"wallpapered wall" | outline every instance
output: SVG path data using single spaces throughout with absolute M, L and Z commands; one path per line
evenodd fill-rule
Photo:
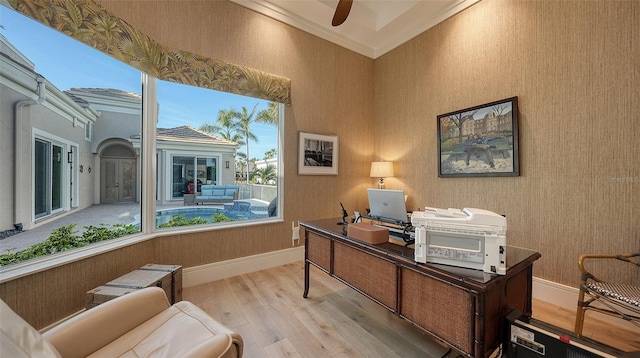
M 397 177 L 386 179 L 387 187 L 404 189 L 409 196 L 409 210 L 424 207 L 480 207 L 507 215 L 509 244 L 540 250 L 543 256 L 535 265 L 535 276 L 575 287 L 578 278 L 577 257 L 582 252 L 622 252 L 640 249 L 640 233 L 634 215 L 640 213 L 637 126 L 640 93 L 638 60 L 640 31 L 633 20 L 640 17 L 640 4 L 629 2 L 573 2 L 484 0 L 374 61 L 226 1 L 142 1 L 98 0 L 106 8 L 163 45 L 197 53 L 291 79 L 291 106 L 286 108 L 284 223 L 163 237 L 0 285 L 0 296 L 35 327 L 43 327 L 84 307 L 84 292 L 150 261 L 194 266 L 291 247 L 289 222 L 340 215 L 339 200 L 350 210 L 367 208 L 365 187 L 375 187 L 376 179 L 367 177 L 372 159 L 395 160 Z M 520 114 L 520 177 L 496 178 L 437 178 L 436 115 L 518 95 Z M 298 176 L 296 167 L 298 131 L 340 136 L 339 176 Z M 611 270 L 608 274 L 636 283 L 640 278 L 625 270 Z
M 579 276 L 577 257 L 583 253 L 618 253 L 640 250 L 640 228 L 637 223 L 640 210 L 639 128 L 640 30 L 636 22 L 640 15 L 640 3 L 624 1 L 498 1 L 484 0 L 375 61 L 375 144 L 377 153 L 397 162 L 398 178 L 387 179 L 388 186 L 406 189 L 413 209 L 424 206 L 485 208 L 506 215 L 508 223 L 507 244 L 538 250 L 543 256 L 534 266 L 534 276 L 577 288 Z M 438 178 L 436 115 L 518 95 L 520 126 L 520 160 L 521 176 L 501 178 Z M 605 277 L 615 277 L 630 283 L 640 283 L 640 273 L 624 268 L 608 269 Z

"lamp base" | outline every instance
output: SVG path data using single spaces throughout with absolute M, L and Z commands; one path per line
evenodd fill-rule
M 378 188 L 381 189 L 385 189 L 385 184 L 382 177 L 381 179 L 380 177 L 380 180 L 378 184 Z

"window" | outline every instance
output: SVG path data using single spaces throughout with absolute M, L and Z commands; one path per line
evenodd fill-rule
M 158 218 L 156 222 L 158 226 L 167 227 L 235 221 L 257 221 L 277 216 L 277 210 L 268 211 L 269 206 L 276 208 L 278 188 L 277 166 L 281 121 L 280 105 L 268 101 L 160 80 L 158 84 L 158 124 L 156 142 L 158 156 Z M 269 181 L 261 181 L 257 163 L 271 159 L 272 176 Z M 187 207 L 195 203 L 197 207 Z
M 0 234 L 7 239 L 0 241 L 0 265 L 6 265 L 3 256 L 25 250 L 19 235 L 28 235 L 29 229 L 46 227 L 53 231 L 75 224 L 73 235 L 78 237 L 93 226 L 106 226 L 119 236 L 143 232 L 150 233 L 160 227 L 160 217 L 168 217 L 168 227 L 176 226 L 174 218 L 183 215 L 186 203 L 185 194 L 193 193 L 196 212 L 187 219 L 216 216 L 205 224 L 215 225 L 219 222 L 257 223 L 279 217 L 278 199 L 282 180 L 277 171 L 282 143 L 283 121 L 283 104 L 154 79 L 144 84 L 151 94 L 144 102 L 158 104 L 143 108 L 142 81 L 149 77 L 131 67 L 0 5 L 0 12 L 6 37 L 0 36 L 0 51 L 7 56 L 1 56 L 0 91 L 17 103 L 16 117 L 2 116 L 1 141 L 14 144 L 13 151 L 0 151 L 0 161 L 16 167 L 0 172 L 0 190 L 14 193 L 10 201 L 0 203 Z M 156 198 L 155 217 L 141 218 L 141 199 L 145 192 Z M 151 147 L 156 154 L 142 156 L 144 137 L 156 138 Z M 155 161 L 155 186 L 142 178 Z M 219 192 L 222 187 L 226 191 L 212 200 L 203 201 L 203 191 Z M 269 173 L 263 173 L 259 162 L 269 162 Z M 92 216 L 82 215 L 100 207 L 100 213 Z M 25 128 L 13 128 L 16 122 L 22 123 Z M 143 126 L 143 118 L 148 118 L 148 125 Z M 75 66 L 67 66 L 71 58 Z M 16 182 L 16 193 L 11 187 Z
M 0 191 L 12 194 L 0 203 L 0 233 L 4 238 L 0 244 L 0 259 L 6 254 L 16 254 L 28 249 L 35 243 L 51 248 L 46 253 L 60 250 L 52 238 L 56 232 L 74 245 L 84 245 L 80 237 L 91 226 L 99 227 L 103 224 L 116 235 L 122 235 L 141 232 L 133 223 L 141 211 L 139 174 L 141 161 L 128 138 L 133 134 L 140 134 L 142 126 L 141 95 L 141 73 L 129 66 L 121 63 L 106 55 L 0 5 L 3 36 L 0 36 L 0 93 L 15 110 L 3 112 L 0 143 L 13 143 L 0 153 L 0 161 L 10 168 L 0 172 Z M 101 213 L 77 216 L 101 206 Z M 24 240 L 27 235 L 37 235 L 42 241 Z M 128 230 L 121 230 L 115 225 L 125 224 Z M 115 201 L 123 205 L 104 205 Z M 117 218 L 131 218 L 125 221 Z

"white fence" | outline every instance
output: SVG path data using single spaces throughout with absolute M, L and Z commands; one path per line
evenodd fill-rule
M 240 184 L 240 187 L 238 195 L 238 199 L 257 199 L 262 200 L 268 202 L 272 201 L 277 195 L 277 187 L 270 185 L 248 184 Z

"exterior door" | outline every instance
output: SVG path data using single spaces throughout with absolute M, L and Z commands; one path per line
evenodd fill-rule
M 136 164 L 135 159 L 111 159 L 103 158 L 101 162 L 101 203 L 131 202 L 135 202 L 135 197 L 136 189 L 135 185 L 136 181 Z

